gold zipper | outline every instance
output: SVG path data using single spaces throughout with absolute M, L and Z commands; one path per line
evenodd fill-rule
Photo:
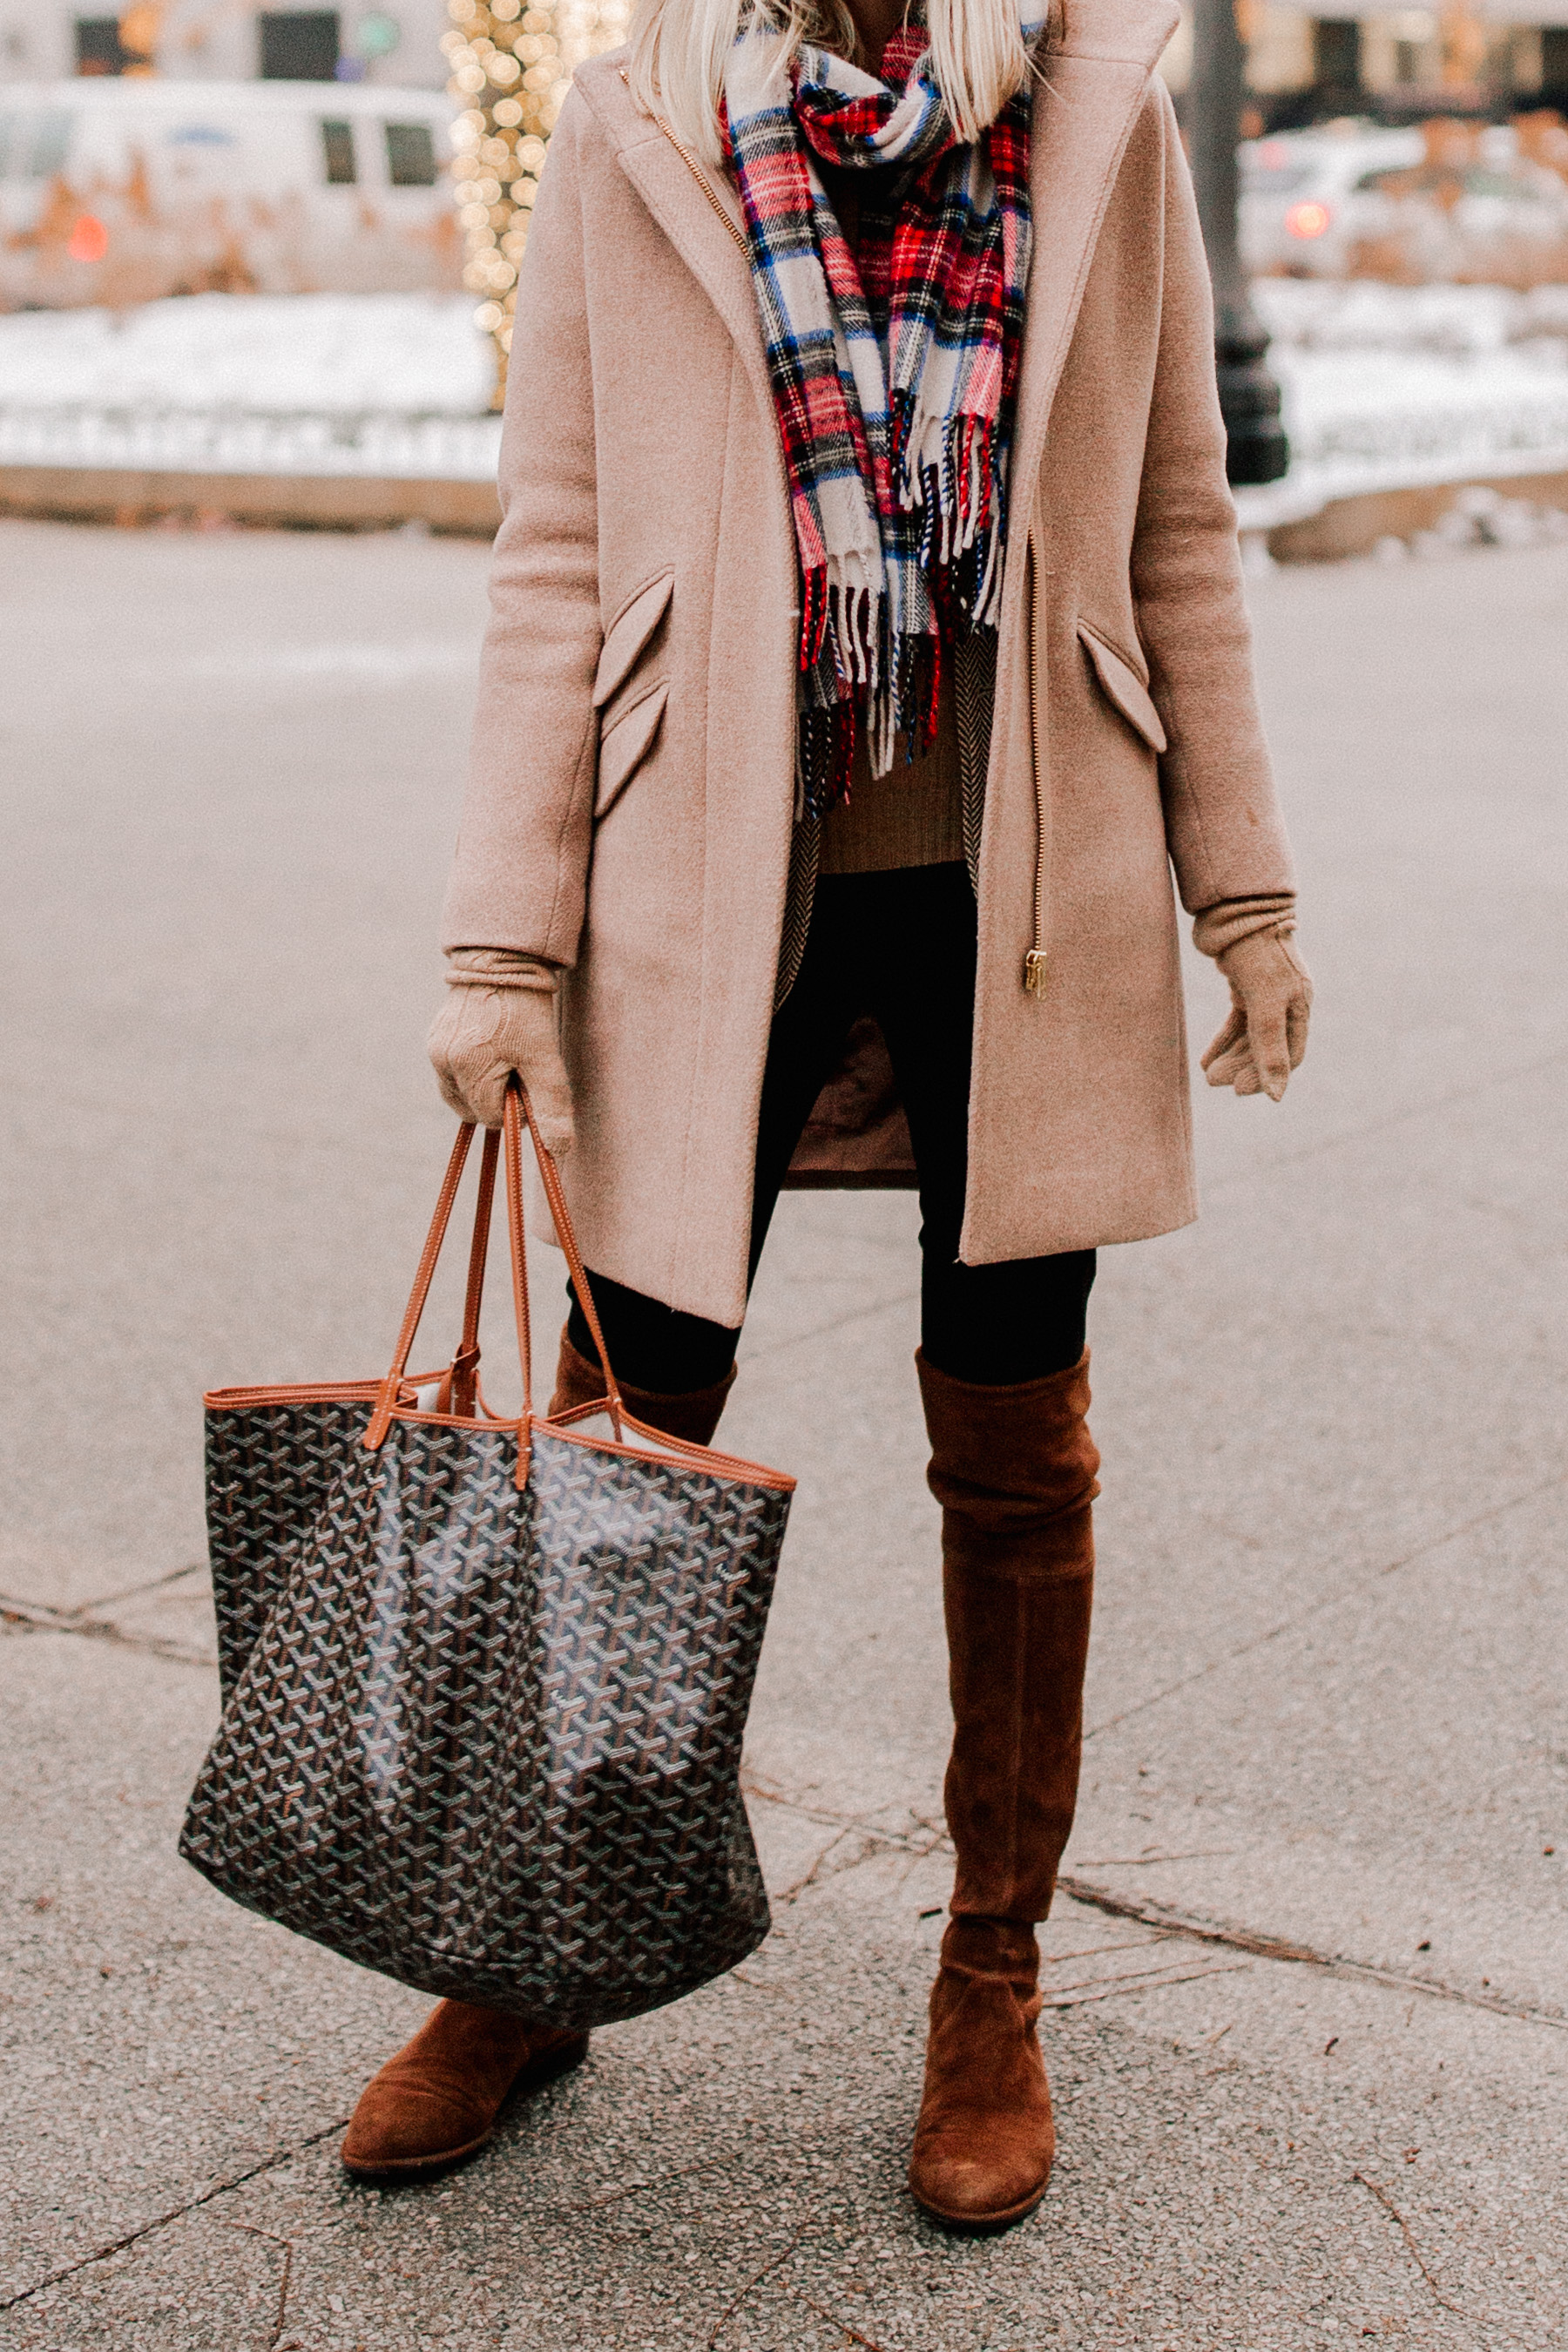
M 692 173 L 709 204 L 743 257 L 750 262 L 750 249 L 744 231 L 735 223 L 694 156 L 663 120 L 656 115 L 651 118 Z M 624 67 L 619 69 L 621 80 L 629 87 L 629 78 Z
M 1038 688 L 1039 649 L 1037 553 L 1033 530 L 1026 537 L 1028 613 L 1029 703 L 1031 762 L 1037 816 L 1037 849 L 1033 899 L 1033 943 L 1023 961 L 1023 984 L 1027 992 L 1038 995 L 1045 992 L 1047 956 L 1045 941 L 1045 908 L 1047 868 L 1046 805 L 1042 768 Z

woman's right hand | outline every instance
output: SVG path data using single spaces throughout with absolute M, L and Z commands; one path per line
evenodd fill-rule
M 451 986 L 428 1034 L 427 1049 L 446 1103 L 460 1118 L 499 1129 L 508 1078 L 515 1071 L 526 1089 L 543 1143 L 557 1159 L 571 1151 L 574 1132 L 570 1085 L 559 1047 L 554 968 L 541 963 L 508 973 L 509 985 L 487 985 L 468 980 Z

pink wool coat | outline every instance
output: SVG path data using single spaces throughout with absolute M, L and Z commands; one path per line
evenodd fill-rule
M 582 67 L 552 142 L 521 274 L 500 471 L 502 506 L 469 786 L 444 918 L 444 944 L 518 949 L 566 965 L 562 1023 L 579 1139 L 563 1171 L 587 1264 L 671 1306 L 733 1327 L 743 1315 L 756 1119 L 774 991 L 792 834 L 798 580 L 785 478 L 735 194 L 636 110 L 614 55 Z M 1195 1214 L 1174 882 L 1188 910 L 1290 889 L 1293 877 L 1258 714 L 1213 366 L 1209 282 L 1170 99 L 1152 68 L 1178 18 L 1173 0 L 1067 0 L 1043 53 L 1030 157 L 1034 233 L 979 887 L 979 957 L 963 1258 L 975 1265 L 1151 1236 Z M 1044 990 L 1025 988 L 1026 956 L 1045 950 Z

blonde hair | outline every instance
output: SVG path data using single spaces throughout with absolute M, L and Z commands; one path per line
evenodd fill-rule
M 719 108 L 726 63 L 742 21 L 756 0 L 637 0 L 631 35 L 627 78 L 633 97 L 646 112 L 660 116 L 679 139 L 711 163 L 721 160 Z M 960 139 L 969 142 L 990 124 L 1029 77 L 1030 60 L 1020 26 L 1017 0 L 924 0 L 931 43 L 932 74 Z M 858 62 L 858 36 L 846 0 L 768 0 L 766 17 L 781 34 L 778 69 L 782 74 L 803 44 L 821 47 Z

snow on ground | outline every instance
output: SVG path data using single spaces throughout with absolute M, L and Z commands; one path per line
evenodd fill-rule
M 471 296 L 429 294 L 253 296 L 208 293 L 153 301 L 124 313 L 98 309 L 17 313 L 0 319 L 0 399 L 6 407 L 239 411 L 268 414 L 388 412 L 465 415 L 488 412 L 494 383 L 493 347 L 474 325 Z
M 156 301 L 123 314 L 98 309 L 0 316 L 0 464 L 286 474 L 364 474 L 479 479 L 494 478 L 500 426 L 489 411 L 494 383 L 493 345 L 474 327 L 472 297 L 421 294 L 272 297 L 207 294 Z
M 473 327 L 470 298 L 425 295 L 254 297 L 209 294 L 155 302 L 126 314 L 85 310 L 0 316 L 0 465 L 94 467 L 143 470 L 493 479 L 500 424 L 489 412 L 494 370 L 490 343 Z M 1243 528 L 1259 529 L 1319 511 L 1328 500 L 1366 490 L 1568 469 L 1568 288 L 1425 287 L 1269 278 L 1253 289 L 1284 394 L 1293 466 L 1286 482 L 1240 493 Z
M 1277 347 L 1340 351 L 1379 349 L 1463 359 L 1516 345 L 1541 350 L 1556 342 L 1568 351 L 1568 285 L 1545 285 L 1522 293 L 1500 286 L 1439 284 L 1401 288 L 1366 279 L 1333 281 L 1267 278 L 1252 282 L 1253 305 Z
M 0 467 L 79 467 L 148 472 L 493 481 L 499 467 L 500 417 L 449 418 L 375 414 L 276 415 L 163 410 L 12 409 L 0 403 Z
M 1502 288 L 1441 285 L 1401 289 L 1370 281 L 1306 281 L 1272 278 L 1254 282 L 1254 304 L 1272 340 L 1268 362 L 1281 385 L 1292 463 L 1286 481 L 1237 495 L 1243 529 L 1264 529 L 1319 512 L 1328 501 L 1369 491 L 1568 470 L 1568 287 L 1547 286 L 1521 294 Z

